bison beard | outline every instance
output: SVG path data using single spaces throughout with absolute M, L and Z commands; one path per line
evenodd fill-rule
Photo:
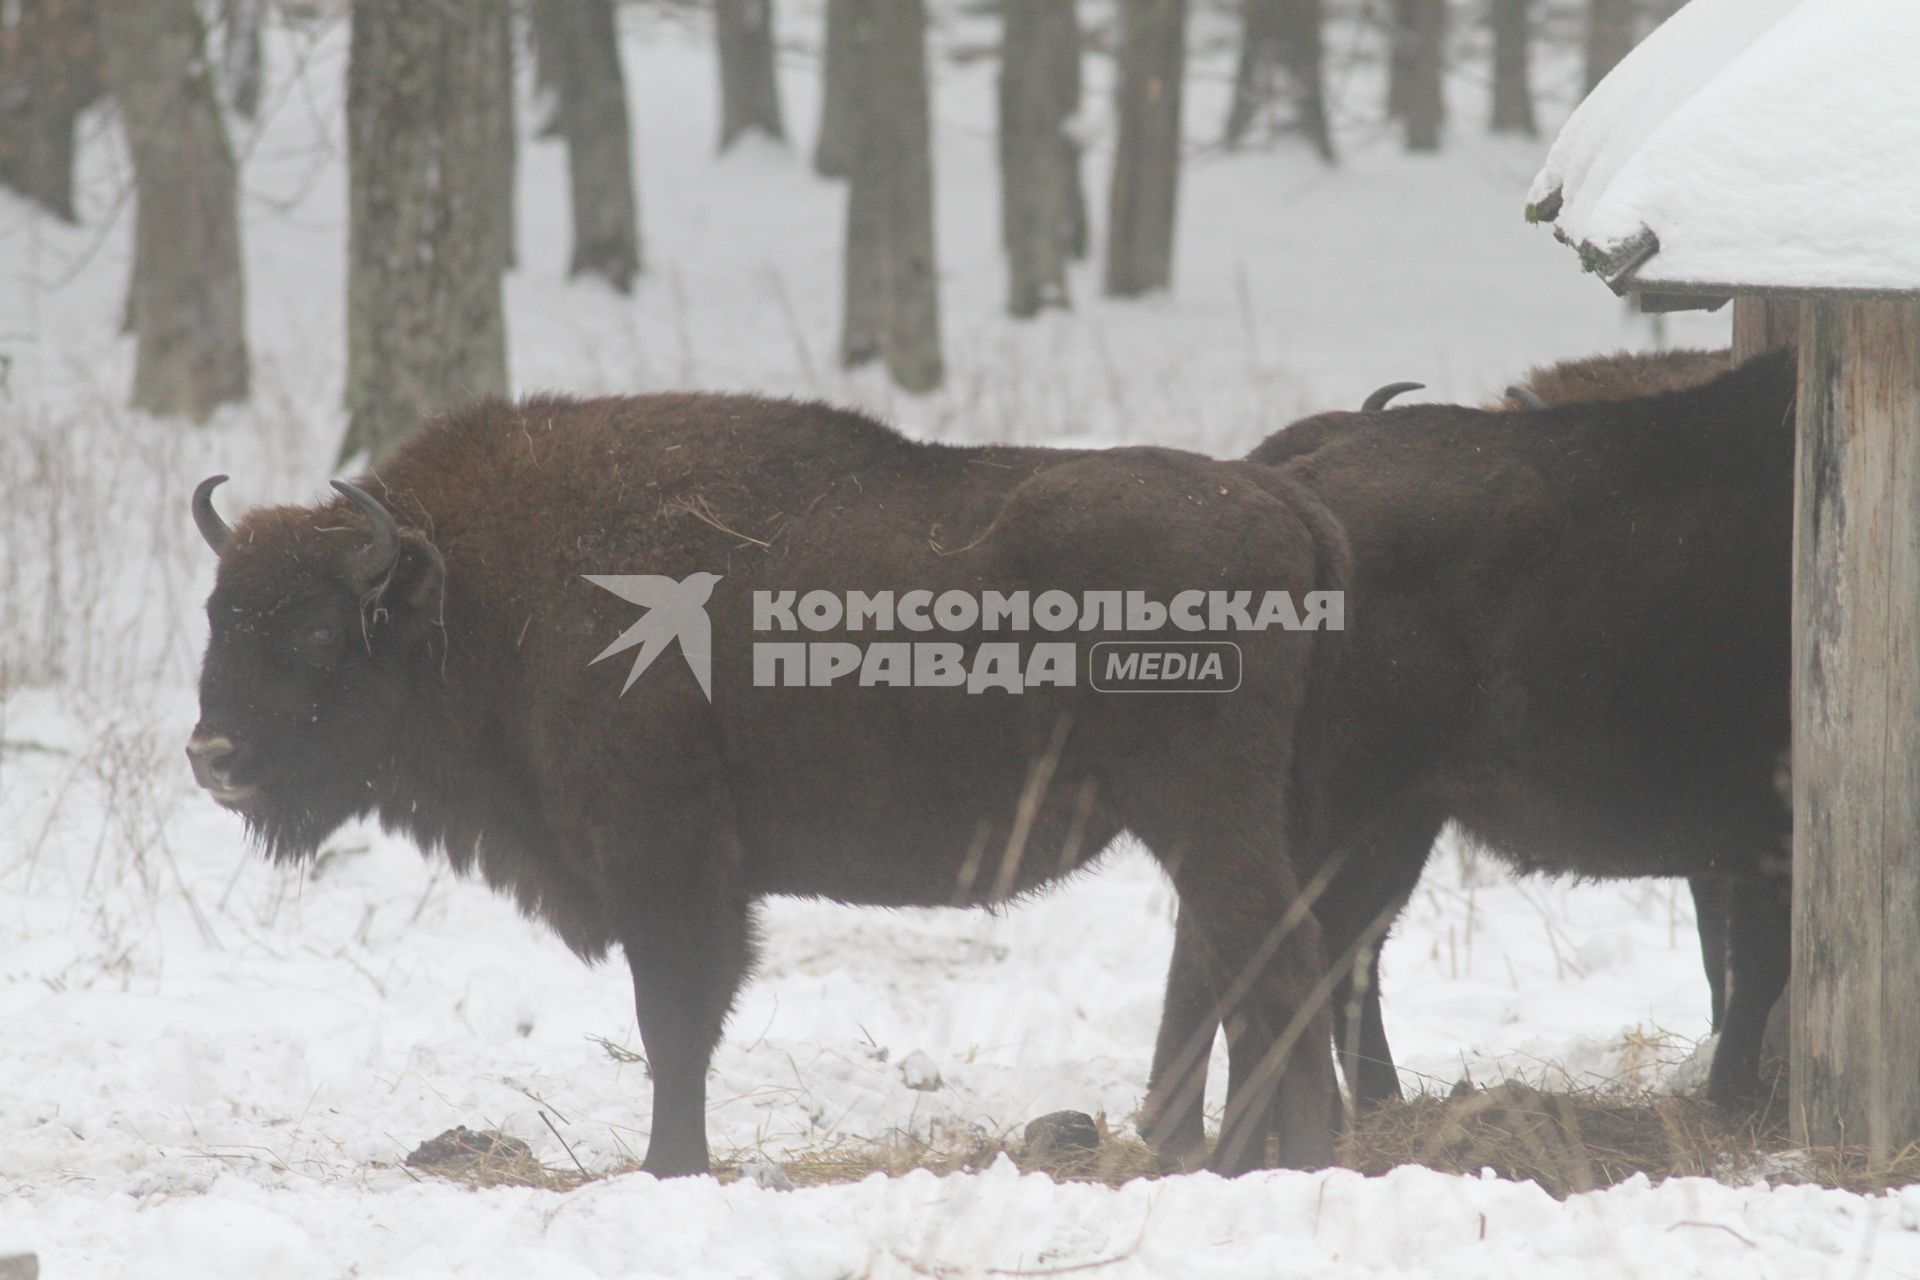
M 1331 640 L 1316 697 L 1339 712 L 1302 730 L 1296 872 L 1330 881 L 1314 907 L 1337 981 L 1332 1002 L 1337 1044 L 1358 1107 L 1400 1095 L 1379 1011 L 1377 943 L 1415 886 L 1438 832 L 1449 818 L 1522 870 L 1596 877 L 1692 877 L 1710 978 L 1730 975 L 1708 1094 L 1728 1102 L 1757 1092 L 1759 1050 L 1768 1014 L 1787 981 L 1789 923 L 1783 855 L 1791 824 L 1774 775 L 1788 738 L 1794 373 L 1790 356 L 1765 355 L 1729 374 L 1724 353 L 1682 352 L 1663 357 L 1613 356 L 1534 372 L 1530 389 L 1559 406 L 1514 413 L 1435 405 L 1310 417 L 1274 435 L 1250 456 L 1281 470 L 1321 499 L 1346 528 L 1354 555 L 1352 626 Z M 1212 1036 L 1207 983 L 1182 910 L 1142 1127 L 1168 1164 L 1187 1163 L 1200 1140 L 1204 1052 Z
M 1088 452 L 919 445 L 856 415 L 818 405 L 693 395 L 479 404 L 429 427 L 359 487 L 324 507 L 257 509 L 227 531 L 202 487 L 194 516 L 220 557 L 192 756 L 202 784 L 245 817 L 276 858 L 306 856 L 341 822 L 367 813 L 506 891 L 589 960 L 618 946 L 628 959 L 655 1092 L 646 1170 L 680 1175 L 706 1171 L 705 1080 L 709 1058 L 752 956 L 752 904 L 773 893 L 888 905 L 976 904 L 1019 895 L 1089 862 L 1124 828 L 1141 838 L 1176 881 L 1192 956 L 1231 1001 L 1230 1088 L 1215 1168 L 1234 1173 L 1264 1163 L 1269 1122 L 1279 1123 L 1281 1162 L 1311 1167 L 1331 1160 L 1333 1082 L 1319 937 L 1288 862 L 1293 736 L 1323 637 L 1277 630 L 1242 634 L 1243 684 L 1232 696 L 1111 697 L 1086 688 L 1031 688 L 1016 697 L 951 689 L 755 687 L 750 657 L 754 590 L 1138 591 L 1161 601 L 1188 589 L 1339 590 L 1347 556 L 1338 527 L 1277 468 L 1147 449 Z M 662 654 L 622 697 L 627 663 L 590 661 L 635 621 L 632 607 L 585 576 L 721 574 L 706 605 L 713 636 L 711 703 L 677 654 Z M 1108 636 L 1098 629 L 1075 634 L 1083 649 Z M 865 639 L 835 631 L 790 639 Z

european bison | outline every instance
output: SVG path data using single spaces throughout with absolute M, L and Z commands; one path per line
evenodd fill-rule
M 1439 829 L 1449 818 L 1523 870 L 1598 877 L 1683 876 L 1725 884 L 1730 894 L 1732 988 L 1708 1092 L 1725 1100 L 1754 1092 L 1764 1022 L 1787 977 L 1789 927 L 1780 854 L 1791 823 L 1774 775 L 1790 732 L 1789 689 L 1794 367 L 1776 352 L 1694 388 L 1635 398 L 1504 413 L 1443 405 L 1318 415 L 1278 432 L 1252 454 L 1315 493 L 1345 526 L 1355 556 L 1347 631 L 1331 639 L 1320 700 L 1338 713 L 1305 725 L 1298 747 L 1296 874 L 1327 886 L 1313 907 L 1341 984 L 1333 999 L 1337 1038 L 1358 1106 L 1399 1095 L 1372 976 L 1358 992 L 1347 981 L 1355 954 L 1382 934 L 1414 887 Z M 1142 1129 L 1170 1163 L 1186 1163 L 1200 1143 L 1205 1054 L 1216 1018 L 1181 919 Z
M 664 1175 L 706 1172 L 705 1073 L 725 1017 L 753 958 L 753 903 L 775 893 L 893 906 L 991 903 L 1019 895 L 1088 863 L 1124 828 L 1141 838 L 1175 879 L 1196 965 L 1238 998 L 1226 1124 L 1213 1164 L 1229 1174 L 1263 1163 L 1270 1110 L 1279 1107 L 1282 1163 L 1311 1166 L 1331 1160 L 1334 1092 L 1319 937 L 1286 861 L 1292 741 L 1319 646 L 1309 592 L 1342 588 L 1347 553 L 1337 526 L 1278 469 L 1147 448 L 1097 452 L 917 444 L 862 416 L 821 405 L 710 395 L 482 402 L 429 426 L 373 474 L 322 506 L 255 509 L 228 530 L 201 485 L 192 510 L 219 559 L 191 758 L 198 780 L 280 860 L 308 857 L 339 824 L 367 813 L 512 895 L 585 959 L 625 952 L 655 1089 L 647 1170 Z M 1239 690 L 1131 697 L 1093 690 L 1082 662 L 1096 642 L 1139 643 L 1145 621 L 1183 594 L 1307 608 L 1302 627 L 1193 611 L 1177 642 L 1236 641 Z M 1043 642 L 1076 649 L 1063 666 L 1033 672 Z M 896 618 L 873 613 L 882 592 L 899 592 Z M 1025 597 L 1029 619 L 1004 612 Z

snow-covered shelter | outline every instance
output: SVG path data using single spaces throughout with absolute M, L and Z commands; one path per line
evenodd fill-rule
M 1528 214 L 1578 251 L 1583 266 L 1652 310 L 1735 302 L 1736 355 L 1797 340 L 1799 371 L 1794 588 L 1794 953 L 1791 1109 L 1796 1136 L 1807 1143 L 1863 1145 L 1883 1156 L 1920 1140 L 1920 8 L 1911 0 L 1692 0 L 1616 67 L 1570 117 L 1529 192 Z

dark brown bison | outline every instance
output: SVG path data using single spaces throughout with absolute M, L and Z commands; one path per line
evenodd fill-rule
M 1679 349 L 1656 352 L 1620 352 L 1602 356 L 1565 361 L 1531 370 L 1523 382 L 1507 388 L 1507 402 L 1487 407 L 1547 408 L 1558 404 L 1636 399 L 1664 391 L 1681 390 L 1702 384 L 1733 368 L 1731 351 L 1724 349 Z M 1729 984 L 1728 917 L 1732 907 L 1728 880 L 1710 876 L 1690 879 L 1705 970 L 1710 990 L 1710 1024 L 1715 1033 L 1723 1030 Z M 1377 980 L 1370 989 L 1369 999 L 1379 1000 Z
M 1313 907 L 1339 981 L 1333 1003 L 1337 1039 L 1358 1106 L 1400 1093 L 1379 1014 L 1377 967 L 1352 967 L 1398 914 L 1447 819 L 1524 870 L 1595 877 L 1684 876 L 1726 887 L 1732 984 L 1708 1092 L 1723 1100 L 1758 1089 L 1758 1053 L 1767 1015 L 1787 978 L 1789 928 L 1780 854 L 1791 820 L 1775 784 L 1776 761 L 1788 741 L 1794 374 L 1790 358 L 1774 353 L 1688 390 L 1508 413 L 1439 405 L 1312 417 L 1277 433 L 1250 456 L 1283 471 L 1321 499 L 1346 528 L 1354 556 L 1348 629 L 1330 640 L 1315 699 L 1336 712 L 1302 728 L 1292 864 L 1305 883 L 1326 885 Z M 1142 1128 L 1170 1162 L 1186 1163 L 1200 1141 L 1202 1069 L 1216 1019 L 1181 919 Z
M 1087 864 L 1124 828 L 1141 838 L 1174 877 L 1197 963 L 1236 1005 L 1228 1112 L 1214 1167 L 1232 1173 L 1263 1163 L 1269 1118 L 1281 1124 L 1281 1162 L 1315 1166 L 1331 1159 L 1333 1082 L 1319 937 L 1286 861 L 1292 740 L 1323 634 L 1204 615 L 1178 641 L 1237 643 L 1239 689 L 1132 698 L 1093 690 L 1083 660 L 1095 644 L 1151 638 L 1121 621 L 1127 592 L 1162 608 L 1182 593 L 1304 593 L 1341 588 L 1346 554 L 1337 526 L 1278 469 L 1147 448 L 1088 452 L 917 444 L 864 417 L 815 404 L 692 395 L 483 403 L 431 425 L 378 470 L 325 505 L 255 509 L 228 530 L 201 485 L 193 513 L 219 560 L 191 759 L 198 779 L 280 860 L 306 857 L 341 823 L 367 813 L 506 891 L 589 960 L 618 947 L 629 963 L 655 1094 L 646 1169 L 664 1175 L 707 1171 L 705 1075 L 726 1014 L 753 960 L 753 903 L 775 893 L 893 906 L 995 903 Z M 1030 631 L 1008 633 L 962 607 L 985 593 L 1031 597 Z M 1022 684 L 1044 641 L 1078 646 L 1071 661 Z M 883 592 L 900 592 L 897 618 L 853 614 Z

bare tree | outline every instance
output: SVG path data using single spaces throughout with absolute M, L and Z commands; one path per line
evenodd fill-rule
M 537 0 L 536 15 L 544 5 L 551 11 L 536 27 L 539 47 L 556 50 L 553 74 L 559 75 L 557 123 L 567 144 L 573 220 L 573 247 L 569 275 L 596 274 L 622 293 L 630 292 L 641 261 L 631 133 L 624 79 L 620 62 L 613 0 Z
M 1412 35 L 1415 25 L 1414 7 L 1419 0 L 1388 0 L 1388 30 L 1389 64 L 1387 114 L 1390 119 L 1403 119 L 1407 110 L 1409 78 L 1412 60 Z
M 545 113 L 536 132 L 541 138 L 560 136 L 559 99 L 561 86 L 567 75 L 566 26 L 564 8 L 568 0 L 531 0 L 528 4 L 529 36 L 534 55 L 534 84 L 537 102 Z
M 1327 161 L 1335 159 L 1325 101 L 1321 0 L 1243 0 L 1243 35 L 1223 141 L 1230 147 L 1238 145 L 1258 116 L 1280 96 L 1278 81 L 1283 77 L 1288 83 L 1296 115 L 1293 124 Z
M 1446 0 L 1409 0 L 1407 18 L 1403 114 L 1406 150 L 1417 152 L 1439 150 L 1444 114 L 1443 74 L 1446 33 Z
M 98 18 L 110 80 L 127 136 L 135 174 L 135 254 L 129 306 L 137 339 L 132 406 L 158 414 L 177 414 L 204 421 L 219 404 L 247 397 L 249 384 L 236 170 L 208 66 L 205 32 L 192 0 L 100 0 Z
M 1085 201 L 1075 196 L 1080 185 L 1079 146 L 1068 128 L 1081 96 L 1080 35 L 1073 0 L 1020 0 L 1004 7 L 1003 59 L 999 87 L 999 125 L 1003 238 L 1010 264 L 1009 313 L 1028 317 L 1046 306 L 1069 306 L 1066 266 L 1074 248 Z
M 849 193 L 843 359 L 851 366 L 879 356 L 898 386 L 917 393 L 936 389 L 943 381 L 934 236 L 930 116 L 922 0 L 855 0 L 852 17 L 855 51 L 855 80 L 859 88 L 855 150 Z
M 495 105 L 494 122 L 497 134 L 493 157 L 495 164 L 495 191 L 498 204 L 496 213 L 501 231 L 504 265 L 510 268 L 517 265 L 517 223 L 516 192 L 518 169 L 518 154 L 515 105 L 514 18 L 510 2 L 497 5 L 499 64 L 499 84 L 504 87 Z
M 1589 0 L 1588 6 L 1585 57 L 1585 85 L 1588 92 L 1631 50 L 1635 42 L 1635 33 L 1633 0 Z
M 364 450 L 378 460 L 406 438 L 423 419 L 476 396 L 506 392 L 506 338 L 502 304 L 505 234 L 500 218 L 498 97 L 509 90 L 501 81 L 502 0 L 464 0 L 460 5 L 426 6 L 411 0 L 355 0 L 347 86 L 349 201 L 348 356 L 347 399 L 350 418 L 342 459 Z
M 1116 109 L 1118 125 L 1109 209 L 1105 291 L 1112 296 L 1135 296 L 1170 286 L 1180 161 L 1182 91 L 1184 75 L 1186 0 L 1122 0 L 1122 27 Z
M 742 133 L 756 128 L 774 140 L 785 141 L 775 65 L 774 21 L 773 0 L 716 0 L 716 34 L 722 95 L 722 123 L 719 147 L 724 153 Z
M 845 177 L 852 171 L 859 87 L 854 83 L 855 46 L 853 36 L 853 13 L 856 0 L 827 0 L 826 9 L 822 76 L 821 117 L 813 160 L 815 172 L 827 177 Z
M 1530 38 L 1530 0 L 1491 0 L 1490 22 L 1493 40 L 1493 91 L 1490 129 L 1496 133 L 1515 133 L 1530 137 L 1537 136 L 1529 74 Z
M 0 181 L 66 222 L 75 220 L 73 173 L 77 117 L 103 92 L 101 57 L 96 36 L 94 0 L 19 0 L 12 23 L 0 29 Z
M 251 119 L 258 111 L 263 79 L 262 23 L 264 18 L 264 0 L 221 0 L 223 34 L 222 43 L 223 71 L 229 100 L 235 113 Z

